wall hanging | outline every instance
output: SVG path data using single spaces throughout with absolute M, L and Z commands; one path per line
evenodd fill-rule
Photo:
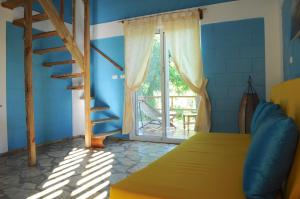
M 252 117 L 257 105 L 258 105 L 259 101 L 259 98 L 252 84 L 252 78 L 250 75 L 248 81 L 248 86 L 242 97 L 240 106 L 239 117 L 239 125 L 240 133 L 250 133 L 250 129 Z

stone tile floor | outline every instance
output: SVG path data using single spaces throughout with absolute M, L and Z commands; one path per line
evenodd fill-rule
M 125 178 L 132 173 L 144 167 L 160 157 L 174 148 L 177 145 L 169 144 L 155 143 L 132 141 L 123 141 L 109 140 L 105 149 L 88 150 L 84 148 L 84 141 L 81 137 L 77 139 L 70 140 L 59 143 L 41 147 L 38 148 L 38 166 L 31 168 L 27 166 L 27 153 L 23 152 L 13 155 L 5 157 L 0 157 L 0 198 L 23 199 L 23 198 L 34 199 L 44 198 L 48 199 L 57 198 L 77 198 L 81 199 L 92 198 L 102 199 L 109 198 L 109 185 L 117 182 Z

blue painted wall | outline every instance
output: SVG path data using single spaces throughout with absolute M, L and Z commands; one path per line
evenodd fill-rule
M 72 23 L 72 0 L 64 0 L 64 21 L 69 22 L 67 23 Z M 43 13 L 44 12 L 43 9 L 38 2 L 35 2 L 33 5 L 33 9 L 36 11 Z M 53 2 L 55 6 L 59 13 L 60 9 L 60 0 L 53 0 Z
M 300 39 L 291 40 L 291 27 L 292 7 L 292 1 L 294 0 L 285 0 L 282 8 L 283 18 L 283 40 L 284 48 L 283 52 L 284 66 L 284 76 L 285 80 L 292 79 L 299 77 L 300 77 Z M 289 60 L 292 55 L 293 59 L 293 63 L 289 63 L 291 62 Z
M 261 18 L 254 19 L 206 25 L 202 26 L 202 42 L 204 67 L 206 75 L 209 79 L 208 91 L 210 95 L 212 104 L 212 130 L 220 132 L 238 132 L 238 127 L 237 123 L 240 100 L 247 85 L 248 76 L 251 74 L 254 80 L 254 85 L 258 92 L 259 96 L 263 99 L 265 98 L 265 67 L 264 38 L 264 20 Z M 92 65 L 94 72 L 94 93 L 96 97 L 96 103 L 103 103 L 112 106 L 112 113 L 122 117 L 123 103 L 123 80 L 111 80 L 112 74 L 122 74 L 118 70 L 92 50 Z M 121 65 L 124 66 L 124 37 L 115 37 L 107 39 L 92 41 L 96 46 L 110 56 Z M 105 125 L 97 127 L 102 131 L 106 128 L 112 128 Z M 118 126 L 121 125 L 121 121 L 114 124 Z
M 260 97 L 261 98 L 265 98 L 265 76 L 264 19 L 261 18 L 257 19 L 253 19 L 230 22 L 211 24 L 202 26 L 202 42 L 204 69 L 205 73 L 209 80 L 208 89 L 212 105 L 212 131 L 223 132 L 238 132 L 238 114 L 240 101 L 247 84 L 248 76 L 251 75 L 254 80 L 254 85 Z
M 188 8 L 220 3 L 228 2 L 234 0 L 171 0 L 134 0 L 90 0 L 91 12 L 91 24 L 96 24 L 113 21 L 121 19 L 151 14 L 169 11 Z M 72 21 L 72 0 L 65 0 L 65 15 L 64 17 L 65 21 L 71 23 Z M 39 4 L 40 3 L 34 3 L 34 10 L 41 12 L 43 12 L 43 10 Z M 54 4 L 59 11 L 60 5 L 60 0 L 54 0 Z
M 91 54 L 91 60 L 92 82 L 93 88 L 92 92 L 95 97 L 95 105 L 97 106 L 106 105 L 110 106 L 110 110 L 103 113 L 93 113 L 92 119 L 99 119 L 103 117 L 114 115 L 120 117 L 119 121 L 98 125 L 94 129 L 95 134 L 102 132 L 118 129 L 122 127 L 123 105 L 124 89 L 124 80 L 120 79 L 120 75 L 124 73 L 117 69 L 109 62 L 92 49 Z M 97 40 L 92 41 L 93 44 L 102 51 L 109 56 L 120 65 L 124 66 L 124 37 L 115 37 L 113 38 Z M 112 75 L 118 75 L 119 78 L 116 80 L 112 80 Z
M 91 23 L 94 24 L 113 21 L 128 18 L 146 15 L 163 12 L 194 7 L 202 6 L 207 5 L 226 2 L 232 1 L 234 0 L 170 0 L 126 0 L 91 0 Z
M 42 67 L 42 63 L 45 61 L 54 61 L 53 55 L 41 56 L 37 55 L 33 55 L 33 87 L 34 97 L 35 119 L 36 140 L 37 144 L 58 140 L 72 136 L 72 98 L 71 93 L 65 89 L 70 82 L 66 81 L 51 79 L 50 75 L 54 73 L 65 72 L 71 72 L 71 67 L 70 66 L 54 69 Z M 23 29 L 17 27 L 8 22 L 7 24 L 7 81 L 7 106 L 8 140 L 8 148 L 11 150 L 26 147 L 26 127 L 25 104 L 24 79 L 24 60 Z M 61 44 L 57 37 L 46 41 L 38 40 L 34 41 L 33 46 L 34 49 L 45 48 L 50 44 L 55 45 Z M 69 55 L 62 53 L 56 60 L 68 58 Z

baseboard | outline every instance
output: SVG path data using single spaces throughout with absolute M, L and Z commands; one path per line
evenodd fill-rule
M 74 136 L 70 138 L 66 138 L 59 140 L 48 142 L 42 144 L 38 144 L 37 147 L 38 148 L 46 146 L 53 144 L 55 144 L 63 142 L 70 140 L 76 139 L 79 138 L 84 138 L 84 135 L 77 135 L 79 136 Z M 10 151 L 3 153 L 0 154 L 0 157 L 3 157 L 17 154 L 22 152 L 27 151 L 27 148 L 20 148 L 22 149 L 18 149 Z

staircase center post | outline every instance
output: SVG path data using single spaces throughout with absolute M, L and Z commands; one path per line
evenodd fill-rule
M 89 0 L 84 0 L 84 90 L 85 110 L 85 146 L 87 147 L 91 147 L 92 129 L 91 121 L 90 116 L 90 102 L 91 98 L 90 87 L 90 9 Z
M 26 113 L 27 136 L 28 158 L 28 162 L 29 166 L 35 166 L 36 164 L 36 146 L 35 139 L 34 116 L 34 101 L 33 97 L 32 74 L 32 20 L 32 0 L 25 0 L 24 9 L 25 28 L 24 51 L 24 61 L 25 83 L 25 91 Z

